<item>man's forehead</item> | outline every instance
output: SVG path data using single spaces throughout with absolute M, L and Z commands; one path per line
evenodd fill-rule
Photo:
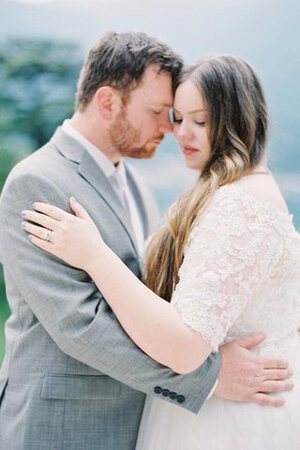
M 157 66 L 152 65 L 147 68 L 137 88 L 157 89 L 161 88 L 162 89 L 167 89 L 165 88 L 172 89 L 172 78 L 170 73 L 165 71 L 161 71 Z
M 137 96 L 137 100 L 139 100 L 151 107 L 156 108 L 169 108 L 173 106 L 173 98 L 172 91 L 167 92 L 167 90 L 157 90 L 154 88 L 149 92 L 142 92 L 140 93 L 142 94 Z
M 154 74 L 153 73 L 149 76 L 144 78 L 138 87 L 134 90 L 138 97 L 144 97 L 145 100 L 151 101 L 152 104 L 156 104 L 160 106 L 170 106 L 173 101 L 172 83 L 171 74 L 164 72 Z
M 156 79 L 163 77 L 166 77 L 171 79 L 171 73 L 165 70 L 163 70 L 156 64 L 151 64 L 146 67 L 146 68 L 143 75 L 142 80 L 145 80 L 149 78 Z

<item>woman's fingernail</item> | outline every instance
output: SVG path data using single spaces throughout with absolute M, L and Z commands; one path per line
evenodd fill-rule
M 28 235 L 28 238 L 31 242 L 33 238 L 32 235 Z
M 22 228 L 24 228 L 25 230 L 26 226 L 26 222 L 24 220 L 21 224 Z
M 75 198 L 72 196 L 71 198 L 70 196 L 70 201 L 77 202 Z
M 23 210 L 21 213 L 22 218 L 23 217 L 26 217 L 27 213 L 27 210 Z
M 37 206 L 37 202 L 35 202 L 31 205 L 35 208 Z

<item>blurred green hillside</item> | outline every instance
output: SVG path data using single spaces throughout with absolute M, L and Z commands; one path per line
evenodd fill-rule
M 0 60 L 0 193 L 9 172 L 15 164 L 48 141 L 56 127 L 67 117 L 72 114 L 75 88 L 80 66 L 78 48 L 72 44 L 61 42 L 13 39 L 1 43 Z M 0 363 L 3 357 L 4 345 L 3 325 L 9 314 L 9 309 L 6 301 L 2 267 L 0 265 Z

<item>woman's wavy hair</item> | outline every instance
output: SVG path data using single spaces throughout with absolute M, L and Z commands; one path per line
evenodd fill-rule
M 237 180 L 249 172 L 260 163 L 264 155 L 266 146 L 268 129 L 268 114 L 263 89 L 257 76 L 251 67 L 241 59 L 231 56 L 218 56 L 203 60 L 197 64 L 184 69 L 179 80 L 178 85 L 188 80 L 192 81 L 202 95 L 208 111 L 209 136 L 211 148 L 211 155 L 194 187 L 180 197 L 169 210 L 167 223 L 154 237 L 150 243 L 147 251 L 146 272 L 146 283 L 150 289 L 169 302 L 176 285 L 179 279 L 178 272 L 184 257 L 184 249 L 196 218 L 200 216 L 209 201 L 219 187 Z

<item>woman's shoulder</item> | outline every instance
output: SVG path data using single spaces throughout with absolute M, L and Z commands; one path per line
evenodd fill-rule
M 217 189 L 204 209 L 202 217 L 209 215 L 217 215 L 231 217 L 238 215 L 246 215 L 249 213 L 261 213 L 261 201 L 254 195 L 245 189 L 237 183 L 231 183 L 222 186 Z
M 231 233 L 234 229 L 238 232 L 245 228 L 250 231 L 259 230 L 267 230 L 271 229 L 278 235 L 286 235 L 294 231 L 292 216 L 286 210 L 279 207 L 272 199 L 265 196 L 260 196 L 246 186 L 238 182 L 234 182 L 223 186 L 218 189 L 208 203 L 200 216 L 196 219 L 194 228 L 226 230 Z
M 219 208 L 226 211 L 226 209 L 248 215 L 249 214 L 254 214 L 261 218 L 272 218 L 272 220 L 285 221 L 291 222 L 292 217 L 276 185 L 272 185 L 260 187 L 254 183 L 245 183 L 238 181 L 220 187 L 216 192 L 212 200 L 211 205 L 212 208 Z

